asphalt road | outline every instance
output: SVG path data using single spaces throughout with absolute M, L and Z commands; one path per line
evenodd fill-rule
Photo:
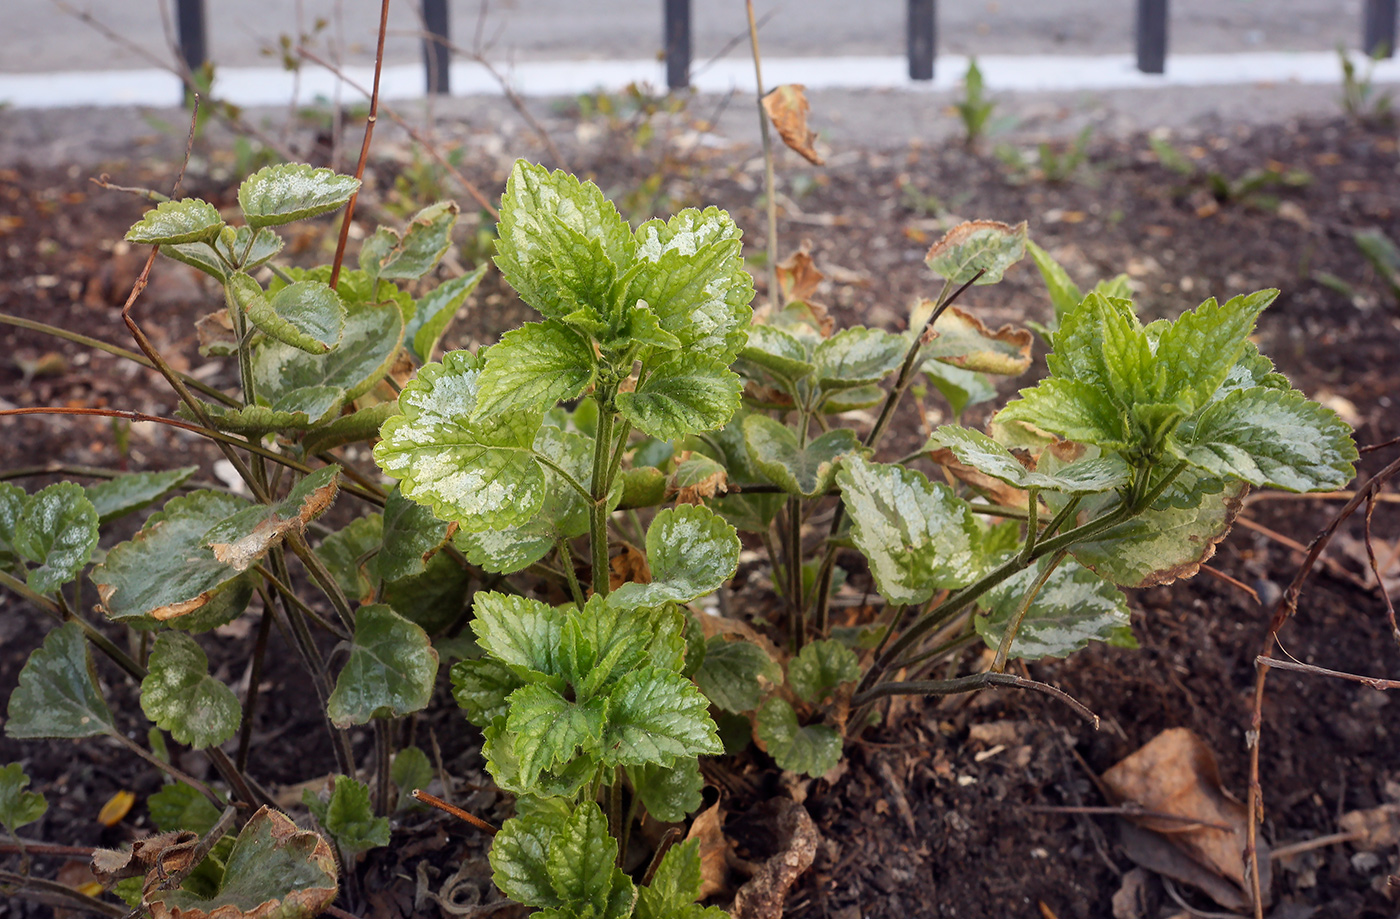
M 497 62 L 646 58 L 661 54 L 662 0 L 495 0 L 483 6 L 479 0 L 450 0 L 451 31 L 455 43 L 468 48 L 480 42 Z M 88 12 L 116 37 L 103 34 L 51 0 L 0 0 L 0 73 L 35 73 L 142 68 L 172 59 L 160 0 L 63 0 L 74 10 Z M 1100 54 L 1132 51 L 1135 0 L 943 0 L 938 5 L 939 51 L 960 54 Z M 1170 0 L 1170 50 L 1189 53 L 1278 50 L 1322 50 L 1359 45 L 1362 0 Z M 210 58 L 223 66 L 276 66 L 279 39 L 313 31 L 319 18 L 327 24 L 313 39 L 321 48 L 340 46 L 347 64 L 372 62 L 379 4 L 373 0 L 207 0 Z M 755 0 L 765 57 L 804 56 L 895 55 L 903 53 L 906 2 L 897 0 Z M 742 0 L 693 0 L 696 66 L 721 53 L 748 55 Z M 420 59 L 418 0 L 399 0 L 392 4 L 386 58 L 389 63 L 409 63 Z

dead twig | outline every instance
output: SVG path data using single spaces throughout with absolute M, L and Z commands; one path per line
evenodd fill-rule
M 1334 670 L 1293 660 L 1286 660 L 1258 655 L 1255 664 L 1261 667 L 1332 677 L 1360 683 L 1378 691 L 1385 691 L 1400 689 L 1400 681 Z
M 498 829 L 486 821 L 456 806 L 420 789 L 416 789 L 411 793 L 415 799 L 444 811 L 449 814 L 463 820 L 493 836 L 497 833 Z

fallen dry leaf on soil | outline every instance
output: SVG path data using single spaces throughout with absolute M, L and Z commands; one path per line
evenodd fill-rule
M 1392 848 L 1400 844 L 1400 804 L 1391 803 L 1372 808 L 1349 812 L 1339 819 L 1341 830 L 1353 836 L 1352 843 L 1360 851 L 1378 851 Z
M 777 824 L 781 850 L 762 864 L 752 878 L 737 891 L 731 913 L 732 919 L 781 919 L 787 893 L 793 884 L 813 863 L 820 836 L 810 816 L 802 805 L 785 799 L 776 799 L 774 803 L 780 807 Z
M 1152 815 L 1167 815 L 1173 819 L 1146 815 L 1128 817 L 1124 835 L 1125 848 L 1138 863 L 1203 889 L 1224 906 L 1235 909 L 1250 904 L 1250 886 L 1244 854 L 1248 810 L 1221 785 L 1216 758 L 1204 741 L 1187 728 L 1166 729 L 1146 744 L 1103 774 L 1103 782 L 1120 804 L 1133 805 Z M 1261 887 L 1267 902 L 1270 874 L 1267 853 L 1260 842 Z M 1172 850 L 1186 857 L 1186 864 L 1171 858 Z M 1226 885 L 1209 883 L 1213 880 L 1230 882 Z
M 722 832 L 723 814 L 721 802 L 717 800 L 713 805 L 699 813 L 693 821 L 686 839 L 699 839 L 699 852 L 701 864 L 701 887 L 698 899 L 702 900 L 729 890 L 729 864 L 732 845 Z
M 811 145 L 816 135 L 808 128 L 807 117 L 810 107 L 805 96 L 805 86 L 801 84 L 786 84 L 777 87 L 763 97 L 762 105 L 786 145 L 815 165 L 823 165 L 824 160 Z

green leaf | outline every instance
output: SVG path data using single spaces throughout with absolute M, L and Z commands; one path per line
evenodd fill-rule
M 97 687 L 96 676 L 81 626 L 70 622 L 51 631 L 40 647 L 31 653 L 19 676 L 18 685 L 10 695 L 5 730 L 7 736 L 14 739 L 56 738 L 82 738 L 110 732 L 115 729 L 111 713 Z
M 550 880 L 547 862 L 552 843 L 568 822 L 573 812 L 569 803 L 557 798 L 526 798 L 517 801 L 517 816 L 506 821 L 492 840 L 489 856 L 495 884 L 508 897 L 527 906 L 553 907 L 563 903 Z
M 45 594 L 56 590 L 75 578 L 90 559 L 98 538 L 98 514 L 81 485 L 71 482 L 61 482 L 45 488 L 26 499 L 16 520 L 10 542 L 20 556 L 39 565 L 27 571 L 27 584 L 38 593 Z
M 567 765 L 579 749 L 588 754 L 596 751 L 607 720 L 608 701 L 600 697 L 580 704 L 569 701 L 547 685 L 535 682 L 515 690 L 508 699 L 509 711 L 505 725 L 519 763 L 520 780 L 528 786 L 534 783 L 543 770 L 556 771 Z
M 653 580 L 650 584 L 625 583 L 609 595 L 609 603 L 619 606 L 655 606 L 667 602 L 686 603 L 715 590 L 736 571 L 741 547 L 735 530 L 718 515 L 704 507 L 683 505 L 658 511 L 648 529 L 646 539 L 646 553 Z
M 497 716 L 483 731 L 482 753 L 487 769 L 499 789 L 518 796 L 537 796 L 574 799 L 583 787 L 595 779 L 599 768 L 598 762 L 590 755 L 576 756 L 556 770 L 545 768 L 526 782 L 521 770 L 521 762 L 515 751 L 515 738 L 508 730 L 506 716 Z
M 739 713 L 756 710 L 770 687 L 782 683 L 782 670 L 759 645 L 746 640 L 730 640 L 717 635 L 707 640 L 705 657 L 694 675 L 694 681 L 713 704 L 726 711 Z
M 975 281 L 979 286 L 1000 282 L 1006 269 L 1024 256 L 1027 238 L 1027 225 L 1024 221 L 1014 227 L 991 220 L 976 220 L 961 223 L 950 230 L 927 253 L 925 261 L 930 270 L 956 287 L 972 280 L 980 270 L 984 273 Z
M 583 609 L 570 611 L 561 631 L 559 665 L 565 678 L 573 687 L 577 700 L 584 701 L 613 686 L 625 672 L 635 669 L 645 654 L 648 643 L 659 630 L 652 611 L 644 608 L 611 606 L 600 596 L 591 597 Z
M 204 200 L 192 198 L 161 202 L 157 207 L 147 212 L 126 232 L 125 240 L 138 244 L 180 244 L 200 242 L 209 243 L 215 239 L 225 224 L 216 208 Z
M 690 919 L 686 911 L 694 907 L 695 901 L 700 895 L 702 883 L 702 867 L 699 849 L 700 840 L 693 838 L 673 846 L 667 851 L 649 884 L 639 890 L 634 919 Z
M 19 518 L 28 496 L 24 490 L 8 482 L 0 482 L 0 566 L 12 565 L 18 561 L 15 548 L 15 536 Z
M 677 758 L 672 765 L 642 764 L 626 767 L 627 775 L 633 789 L 652 818 L 659 821 L 673 823 L 684 821 L 687 815 L 699 809 L 702 803 L 704 779 L 699 770 L 698 758 Z
M 253 230 L 246 226 L 241 226 L 236 229 L 225 227 L 212 245 L 222 257 L 222 263 L 238 266 L 245 272 L 249 272 L 267 262 L 281 251 L 286 241 L 274 230 L 266 227 L 257 229 L 255 236 Z
M 857 680 L 861 675 L 859 663 L 854 652 L 838 641 L 830 640 L 820 640 L 808 643 L 788 665 L 788 682 L 803 701 L 816 704 L 843 683 Z
M 294 434 L 324 423 L 337 416 L 345 401 L 345 391 L 334 387 L 306 387 L 283 392 L 276 405 L 248 405 L 236 409 L 216 403 L 204 403 L 201 408 L 215 429 L 251 437 L 261 437 L 270 433 Z M 195 421 L 199 420 L 185 405 L 176 408 L 180 417 Z
M 472 628 L 476 635 L 478 644 L 487 654 L 509 667 L 522 678 L 528 679 L 530 673 L 562 676 L 563 668 L 559 660 L 562 630 L 565 622 L 565 612 L 530 598 L 491 592 L 478 592 L 474 599 Z
M 182 783 L 167 784 L 146 800 L 152 821 L 161 832 L 188 830 L 203 835 L 208 833 L 217 823 L 221 816 L 220 809 L 190 785 Z
M 297 481 L 284 498 L 274 505 L 255 505 L 236 511 L 217 523 L 204 534 L 203 543 L 209 545 L 218 561 L 241 571 L 248 568 L 288 535 L 300 534 L 308 524 L 325 512 L 333 502 L 338 490 L 339 467 L 333 465 L 323 467 Z
M 451 235 L 459 214 L 459 207 L 454 201 L 442 201 L 422 209 L 410 221 L 402 237 L 394 233 L 394 246 L 371 268 L 366 268 L 371 274 L 381 278 L 415 280 L 421 278 L 434 268 L 451 246 Z
M 602 737 L 602 759 L 607 764 L 632 765 L 646 763 L 670 764 L 676 757 L 723 753 L 715 728 L 707 713 L 708 702 L 693 683 L 676 673 L 654 667 L 646 667 L 624 675 L 608 697 L 606 728 Z
M 448 553 L 440 553 L 431 557 L 424 571 L 414 576 L 384 583 L 380 599 L 405 618 L 421 627 L 436 639 L 465 613 L 473 579 L 472 573 Z
M 1347 424 L 1332 410 L 1308 400 L 1300 392 L 1262 388 L 1238 389 L 1206 408 L 1189 430 L 1183 430 L 1179 456 L 1212 474 L 1242 479 L 1252 485 L 1301 492 L 1340 489 L 1354 477 L 1358 454 Z
M 1029 660 L 1051 657 L 1062 658 L 1096 640 L 1120 647 L 1135 648 L 1137 644 L 1130 627 L 1130 613 L 1124 594 L 1115 586 L 1073 560 L 1064 560 L 1051 574 L 1031 604 L 1012 644 L 1011 657 Z M 1021 608 L 1027 592 L 1049 563 L 1049 558 L 1042 558 L 1037 564 L 1008 578 L 977 601 L 983 613 L 974 617 L 975 628 L 989 648 L 997 649 L 1006 629 Z
M 1076 307 L 1083 300 L 1080 291 L 1064 269 L 1040 246 L 1028 239 L 1026 245 L 1046 285 L 1054 310 L 1054 321 L 1050 328 L 1052 332 L 1058 328 L 1063 315 Z
M 1356 245 L 1375 272 L 1389 287 L 1393 295 L 1400 299 L 1400 251 L 1392 240 L 1380 229 L 1353 230 L 1353 239 Z
M 214 247 L 206 242 L 193 242 L 184 244 L 162 245 L 160 249 L 161 254 L 186 264 L 214 278 L 222 285 L 227 281 L 227 267 L 220 259 Z
M 345 327 L 338 347 L 326 354 L 311 354 L 280 341 L 268 341 L 255 352 L 253 370 L 257 394 L 275 407 L 294 390 L 329 388 L 343 391 L 343 401 L 353 400 L 366 393 L 389 372 L 402 341 L 404 321 L 398 305 L 355 304 L 341 297 L 347 308 Z
M 314 281 L 300 281 L 281 288 L 269 298 L 257 281 L 241 271 L 229 275 L 227 286 L 230 296 L 252 323 L 272 338 L 313 355 L 325 354 L 340 345 L 345 330 L 347 311 L 335 291 L 328 285 Z
M 791 428 L 767 416 L 755 414 L 744 419 L 744 432 L 749 453 L 754 463 L 767 479 L 790 493 L 811 499 L 826 493 L 834 481 L 838 461 L 843 456 L 861 451 L 861 442 L 853 429 L 838 428 L 821 435 L 804 446 L 799 445 L 797 435 Z
M 799 725 L 793 707 L 776 695 L 768 701 L 758 713 L 755 724 L 756 734 L 780 768 L 817 778 L 828 772 L 838 764 L 842 750 L 842 739 L 833 729 L 823 724 L 806 726 Z
M 369 555 L 381 546 L 383 521 L 381 514 L 369 514 L 356 519 L 346 526 L 326 537 L 315 551 L 350 600 L 364 600 L 370 596 L 378 579 L 378 555 Z
M 664 222 L 656 218 L 641 225 L 636 232 L 636 263 L 629 273 L 623 301 L 627 306 L 643 300 L 656 315 L 662 328 L 680 340 L 682 350 L 714 357 L 727 366 L 744 346 L 754 290 L 752 277 L 743 267 L 741 232 L 727 213 L 711 206 L 705 210 L 685 209 Z
M 581 908 L 593 906 L 597 914 L 604 912 L 612 882 L 619 843 L 609 835 L 607 817 L 595 802 L 588 801 L 580 804 L 558 830 L 550 844 L 546 860 L 546 871 L 555 892 L 564 903 Z
M 206 653 L 192 638 L 181 632 L 168 631 L 158 634 L 148 662 L 148 673 L 141 683 L 140 706 L 148 718 L 180 742 L 196 749 L 219 745 L 237 733 L 241 717 L 241 709 L 236 695 L 220 681 L 210 676 Z
M 1021 390 L 1019 398 L 1010 402 L 993 418 L 996 424 L 1021 421 L 1076 442 L 1096 445 L 1112 450 L 1125 450 L 1130 443 L 1125 414 L 1101 389 L 1080 380 L 1049 377 L 1033 388 Z
M 425 708 L 430 700 L 438 666 L 438 656 L 424 630 L 382 603 L 359 607 L 356 613 L 355 630 L 347 662 L 337 678 L 335 688 L 328 700 L 327 709 L 331 721 L 338 727 L 366 723 L 375 717 L 398 717 Z
M 659 439 L 674 439 L 688 434 L 714 430 L 725 426 L 739 406 L 742 380 L 719 359 L 687 352 L 682 352 L 657 364 L 633 392 L 617 394 L 616 401 L 619 412 L 638 429 Z
M 881 330 L 857 326 L 845 329 L 819 343 L 813 351 L 812 360 L 819 385 L 829 391 L 848 389 L 879 382 L 900 366 L 909 344 L 901 337 Z
M 1131 471 L 1126 462 L 1117 454 L 1105 454 L 1058 467 L 1052 475 L 1029 468 L 1009 450 L 991 438 L 973 429 L 954 426 L 940 426 L 927 443 L 927 449 L 949 448 L 958 460 L 985 474 L 1020 488 L 1050 489 L 1073 494 L 1083 494 L 1112 490 L 1128 483 Z
M 248 225 L 253 228 L 280 225 L 334 211 L 345 205 L 360 186 L 360 181 L 350 176 L 338 175 L 327 168 L 314 168 L 304 164 L 281 164 L 262 168 L 243 181 L 238 190 L 238 200 Z
M 540 413 L 510 412 L 481 421 L 470 420 L 476 405 L 478 379 L 483 362 L 466 351 L 445 354 L 443 364 L 427 364 L 398 397 L 402 414 L 386 421 L 373 455 L 383 470 L 400 481 L 404 495 L 431 508 L 439 518 L 454 521 L 467 531 L 507 528 L 525 523 L 540 509 L 545 497 L 545 477 L 531 450 L 541 422 Z
M 198 466 L 188 466 L 162 472 L 131 473 L 85 487 L 86 496 L 98 513 L 99 524 L 104 524 L 144 508 L 186 482 L 198 471 Z
M 561 170 L 553 172 L 521 160 L 515 164 L 503 196 L 497 232 L 495 264 L 524 301 L 548 318 L 562 319 L 583 304 L 599 320 L 607 293 L 617 270 L 631 264 L 636 245 L 628 225 L 594 183 L 583 182 Z
M 30 778 L 25 774 L 21 763 L 12 763 L 0 768 L 0 824 L 13 835 L 19 828 L 39 820 L 47 810 L 47 801 L 42 794 L 24 790 L 30 783 Z
M 423 573 L 428 560 L 446 541 L 448 524 L 435 517 L 430 510 L 405 498 L 396 487 L 387 497 L 383 513 L 382 548 L 378 556 L 378 573 L 386 581 L 397 580 Z
M 327 424 L 322 424 L 309 431 L 301 442 L 304 455 L 313 455 L 354 443 L 376 440 L 383 423 L 400 412 L 396 400 L 374 404 L 344 415 L 339 415 Z
M 1205 405 L 1224 381 L 1243 353 L 1258 316 L 1278 296 L 1279 290 L 1270 289 L 1234 298 L 1219 306 L 1213 298 L 1181 316 L 1166 329 L 1158 340 L 1155 357 L 1167 393 L 1187 395 L 1192 409 Z
M 575 399 L 593 382 L 596 372 L 593 345 L 588 339 L 561 322 L 550 320 L 543 323 L 529 323 L 502 336 L 501 341 L 484 352 L 485 364 L 478 381 L 479 389 L 474 418 L 479 420 L 511 410 L 543 411 L 554 407 L 557 402 Z
M 1199 477 L 1193 470 L 1188 469 L 1179 476 L 1175 485 L 1176 494 L 1169 492 L 1142 514 L 1114 527 L 1094 539 L 1075 544 L 1070 552 L 1079 562 L 1102 577 L 1122 587 L 1137 588 L 1171 583 L 1177 579 L 1193 577 L 1214 553 L 1215 547 L 1227 535 L 1249 487 L 1244 482 L 1231 482 L 1221 490 L 1220 482 Z
M 334 900 L 338 891 L 336 860 L 329 845 L 316 833 L 299 830 L 286 815 L 264 806 L 249 819 L 233 844 L 216 891 L 207 896 L 180 888 L 170 890 L 152 889 L 147 896 L 147 903 L 157 905 L 156 914 L 168 916 L 234 916 L 256 915 L 260 919 L 305 919 L 323 912 Z
M 497 660 L 485 658 L 464 660 L 454 663 L 450 671 L 454 699 L 472 723 L 484 727 L 508 713 L 507 699 L 511 693 L 525 684 L 508 666 Z
M 374 816 L 368 784 L 344 775 L 336 775 L 334 779 L 333 789 L 322 818 L 317 816 L 323 827 L 345 854 L 350 857 L 376 847 L 388 846 L 390 839 L 389 818 Z
M 852 520 L 852 539 L 869 561 L 871 573 L 882 596 L 891 604 L 917 604 L 929 600 L 937 589 L 967 585 L 980 572 L 976 550 L 981 537 L 969 506 L 942 483 L 931 483 L 921 473 L 894 465 L 876 465 L 854 455 L 844 460 L 837 476 L 843 502 Z
M 919 358 L 921 365 L 935 360 L 965 370 L 1007 376 L 1019 375 L 1030 367 L 1032 336 L 1027 330 L 1005 325 L 993 332 L 977 316 L 956 306 L 948 307 L 935 321 L 927 340 L 921 347 Z M 911 312 L 910 332 L 924 328 L 927 316 L 934 306 L 932 300 L 920 300 Z
M 405 341 L 413 355 L 421 363 L 428 362 L 447 328 L 466 299 L 477 287 L 485 275 L 488 265 L 483 264 L 466 275 L 445 281 L 417 300 L 413 317 L 406 326 Z
M 815 367 L 806 347 L 796 336 L 770 325 L 753 325 L 749 328 L 747 344 L 740 353 L 741 358 L 754 364 L 790 383 L 796 383 L 814 371 Z
M 1053 352 L 1047 356 L 1047 363 L 1053 376 L 1088 384 L 1106 394 L 1113 392 L 1112 380 L 1114 372 L 1108 367 L 1107 328 L 1111 324 L 1127 330 L 1138 323 L 1129 301 L 1110 298 L 1091 292 L 1076 307 L 1065 314 L 1052 340 Z
M 426 754 L 418 747 L 410 746 L 402 749 L 394 755 L 389 776 L 398 790 L 396 810 L 415 809 L 423 807 L 411 796 L 414 790 L 427 788 L 435 776 L 432 766 Z

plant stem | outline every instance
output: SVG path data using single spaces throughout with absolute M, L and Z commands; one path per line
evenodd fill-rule
M 300 536 L 289 534 L 284 542 L 302 562 L 308 574 L 330 601 L 347 632 L 353 635 L 355 627 L 355 618 L 348 599 L 333 576 L 318 556 L 314 553 Z
M 1022 625 L 1030 607 L 1054 571 L 1067 554 L 1067 550 L 1061 550 L 1054 555 L 1026 592 L 1016 613 L 1008 624 L 997 649 L 990 670 L 1000 673 L 1004 671 L 1011 646 Z
M 789 562 L 788 567 L 788 586 L 791 614 L 790 630 L 794 653 L 799 651 L 806 645 L 806 637 L 803 580 L 801 516 L 801 499 L 795 495 L 788 499 L 787 505 Z
M 608 803 L 608 815 L 610 835 L 615 839 L 620 839 L 623 832 L 622 788 L 623 782 L 622 767 L 614 767 L 613 781 L 609 787 Z M 621 867 L 625 853 L 619 846 L 616 862 L 617 866 Z
M 153 766 L 169 775 L 173 778 L 190 786 L 221 810 L 226 804 L 204 783 L 152 754 L 117 730 L 112 729 L 106 733 L 128 749 Z
M 1065 703 L 1097 728 L 1099 723 L 1098 716 L 1072 697 L 1053 686 L 1013 674 L 990 672 L 982 672 L 948 680 L 939 680 L 884 683 L 862 693 L 857 693 L 852 700 L 852 705 L 861 706 L 882 697 L 905 694 L 916 695 L 947 695 L 976 691 L 984 688 L 1005 686 L 1032 690 L 1050 695 Z
M 367 162 L 378 111 L 381 72 L 383 64 L 390 0 L 382 0 L 380 16 L 372 91 L 370 95 L 370 107 L 367 117 L 364 136 L 355 174 L 355 178 L 362 181 Z M 358 186 L 347 202 L 335 252 L 329 284 L 332 289 L 337 288 L 350 228 L 358 195 Z
M 390 774 L 392 749 L 391 724 L 389 718 L 375 718 L 374 725 L 376 748 L 376 812 L 381 816 L 386 816 L 391 812 L 390 791 L 392 783 Z
M 236 767 L 241 771 L 246 769 L 256 711 L 259 697 L 264 661 L 273 620 L 275 615 L 270 598 L 265 589 L 260 589 L 263 605 L 263 615 L 260 621 L 249 672 L 249 686 L 243 703 L 237 752 L 235 762 Z
M 351 633 L 345 631 L 335 623 L 323 617 L 302 600 L 287 583 L 262 564 L 255 564 L 251 567 L 269 583 L 280 597 L 294 605 L 301 613 L 321 628 L 341 641 L 351 641 Z
M 355 775 L 353 751 L 350 746 L 348 736 L 331 722 L 326 708 L 331 691 L 327 669 L 324 660 L 315 644 L 305 620 L 292 609 L 285 593 L 281 594 L 283 601 L 282 610 L 293 635 L 293 642 L 303 663 L 311 678 L 318 698 L 319 708 L 331 737 L 338 767 L 343 774 L 351 776 Z
M 609 491 L 607 473 L 610 465 L 615 414 L 613 406 L 614 385 L 595 395 L 599 408 L 591 482 L 590 541 L 592 564 L 592 585 L 595 595 L 606 596 L 609 592 L 608 510 L 607 505 Z
M 50 906 L 62 904 L 115 919 L 124 919 L 128 914 L 128 909 L 89 896 L 75 889 L 54 881 L 0 870 L 0 884 L 15 885 L 22 896 L 25 888 L 30 890 L 30 898 Z M 7 890 L 6 894 L 15 894 L 14 890 Z
M 562 537 L 556 541 L 556 551 L 557 557 L 567 579 L 570 591 L 578 608 L 582 609 L 586 603 L 586 599 L 574 569 L 572 553 L 569 548 L 567 540 Z
M 757 25 L 752 0 L 746 0 L 746 7 L 750 40 L 756 81 L 757 103 L 765 168 L 765 184 L 767 212 L 767 266 L 769 277 L 769 300 L 775 309 L 782 309 L 778 270 L 777 210 L 774 157 L 768 116 L 763 106 L 765 92 L 762 75 Z

